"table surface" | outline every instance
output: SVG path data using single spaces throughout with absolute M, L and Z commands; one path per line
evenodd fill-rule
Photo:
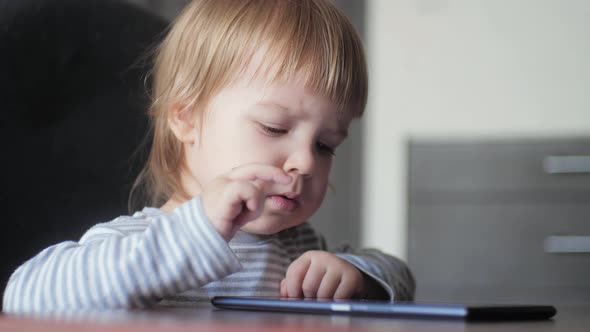
M 267 332 L 293 331 L 360 331 L 366 332 L 389 331 L 533 331 L 537 332 L 552 331 L 590 331 L 590 305 L 578 306 L 557 306 L 557 314 L 552 320 L 534 321 L 491 322 L 466 322 L 459 320 L 364 317 L 339 315 L 317 315 L 284 313 L 237 311 L 217 309 L 205 302 L 188 307 L 165 308 L 130 311 L 112 311 L 76 313 L 67 313 L 63 312 L 38 316 L 20 316 L 4 314 L 0 316 L 0 331 L 10 330 L 27 331 L 107 331 L 111 332 L 124 331 L 165 331 L 169 332 L 182 331 L 212 331 L 216 332 L 237 331 Z

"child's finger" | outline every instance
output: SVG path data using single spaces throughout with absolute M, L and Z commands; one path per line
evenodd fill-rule
M 234 181 L 228 185 L 226 190 L 224 194 L 225 200 L 229 201 L 231 206 L 236 209 L 242 209 L 245 207 L 250 210 L 255 210 L 257 206 L 257 202 L 260 195 L 260 189 L 254 184 L 250 182 L 246 181 Z
M 317 298 L 333 298 L 339 285 L 341 281 L 341 274 L 333 272 L 328 271 L 323 277 L 317 291 Z
M 314 298 L 316 297 L 324 276 L 326 274 L 326 270 L 325 266 L 319 266 L 312 263 L 305 274 L 302 284 L 301 289 L 305 298 Z
M 286 276 L 286 282 L 287 296 L 299 298 L 303 297 L 302 287 L 303 281 L 308 270 L 311 264 L 311 260 L 307 255 L 303 255 L 291 263 L 287 271 Z
M 283 184 L 288 184 L 292 181 L 292 177 L 280 168 L 265 164 L 251 163 L 253 164 L 246 164 L 235 168 L 230 171 L 227 175 L 230 179 L 237 180 L 241 180 L 256 181 L 254 180 L 272 181 Z
M 237 197 L 236 201 L 241 204 L 239 213 L 233 218 L 237 226 L 241 227 L 242 226 L 249 221 L 256 219 L 262 212 L 264 201 L 264 193 L 255 185 L 246 181 L 240 181 L 238 186 L 240 190 L 236 193 Z
M 345 275 L 343 275 L 333 296 L 334 299 L 349 299 L 353 297 L 355 293 L 355 291 L 357 287 L 356 283 Z
M 287 286 L 286 279 L 282 279 L 280 283 L 280 296 L 283 297 L 288 297 Z

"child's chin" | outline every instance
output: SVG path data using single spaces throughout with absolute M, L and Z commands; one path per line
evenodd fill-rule
M 258 219 L 248 223 L 241 228 L 242 231 L 253 234 L 262 235 L 270 235 L 275 234 L 286 229 L 294 227 L 300 225 L 305 221 L 288 220 L 288 221 L 281 218 L 263 216 Z

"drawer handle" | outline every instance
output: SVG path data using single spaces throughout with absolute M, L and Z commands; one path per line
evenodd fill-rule
M 573 173 L 590 173 L 590 156 L 546 156 L 543 161 L 543 167 L 546 173 L 552 174 Z
M 548 236 L 545 240 L 544 245 L 544 249 L 546 253 L 558 254 L 563 253 L 590 253 L 590 236 Z

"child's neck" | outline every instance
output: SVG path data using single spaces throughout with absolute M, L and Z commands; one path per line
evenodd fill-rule
M 160 207 L 160 209 L 168 213 L 171 213 L 178 205 L 182 204 L 182 201 L 177 200 L 174 196 L 173 198 L 171 198 L 164 204 Z
M 190 172 L 185 169 L 181 173 L 181 181 L 183 189 L 182 191 L 174 193 L 169 199 L 166 203 L 161 206 L 160 209 L 168 213 L 170 213 L 179 205 L 189 200 L 193 197 L 197 195 L 201 192 L 201 186 L 199 182 Z

